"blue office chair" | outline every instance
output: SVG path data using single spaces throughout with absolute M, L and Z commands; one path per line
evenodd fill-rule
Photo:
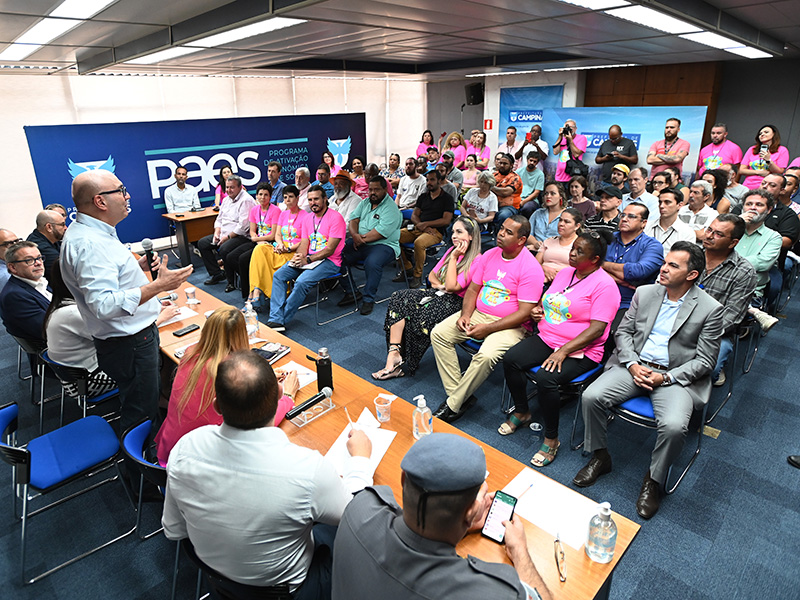
M 642 427 L 655 430 L 657 426 L 650 396 L 637 396 L 609 409 L 609 422 L 617 417 L 629 423 Z M 700 410 L 694 410 L 695 414 L 700 413 L 700 428 L 697 434 L 697 446 L 691 458 L 674 483 L 670 485 L 669 481 L 673 470 L 671 466 L 664 485 L 665 494 L 672 494 L 681 482 L 695 461 L 700 452 L 703 434 L 703 428 L 706 422 L 707 404 Z M 581 414 L 579 403 L 575 419 L 576 423 Z M 583 444 L 571 447 L 574 450 L 580 448 Z M 573 436 L 575 429 L 575 425 L 573 425 Z
M 40 574 L 28 579 L 25 573 L 27 531 L 29 518 L 107 483 L 120 479 L 118 473 L 35 510 L 29 512 L 30 501 L 77 481 L 96 476 L 107 468 L 117 467 L 116 462 L 120 447 L 116 435 L 110 425 L 99 416 L 89 416 L 31 440 L 26 447 L 17 447 L 15 434 L 17 427 L 18 407 L 14 402 L 0 408 L 0 429 L 4 434 L 4 442 L 0 444 L 0 459 L 12 466 L 12 485 L 14 492 L 14 514 L 17 519 L 17 496 L 22 497 L 21 524 L 20 575 L 23 584 L 35 582 L 130 535 L 135 531 L 135 527 L 107 541 Z
M 341 281 L 343 285 L 348 285 L 350 293 L 355 297 L 355 285 L 351 276 L 349 268 L 344 267 L 344 271 L 325 278 L 316 283 L 316 299 L 314 303 L 309 302 L 299 307 L 302 309 L 313 305 L 315 308 L 315 319 L 318 326 L 325 325 L 342 318 L 353 314 L 358 311 L 357 303 L 354 309 L 324 321 L 320 321 L 319 310 L 319 303 L 328 299 L 327 292 L 322 292 L 321 289 L 324 284 L 336 281 Z M 321 293 L 325 294 L 320 297 Z
M 568 386 L 573 387 L 573 392 L 577 394 L 578 402 L 579 406 L 584 388 L 590 383 L 602 372 L 604 365 L 601 363 L 559 387 L 564 388 Z M 514 413 L 515 407 L 511 402 L 510 394 L 508 394 L 506 385 L 504 380 L 501 402 L 501 410 L 506 414 Z M 528 370 L 526 374 L 527 378 L 533 383 L 535 383 L 534 375 L 538 372 L 541 367 L 537 366 Z M 534 390 L 529 396 L 530 399 L 536 392 L 535 387 Z M 573 435 L 574 433 L 574 423 L 573 425 Z

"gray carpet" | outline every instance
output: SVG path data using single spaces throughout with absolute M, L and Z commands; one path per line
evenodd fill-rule
M 798 407 L 795 342 L 800 324 L 800 305 L 792 299 L 780 323 L 764 338 L 751 374 L 743 376 L 737 367 L 733 397 L 711 426 L 720 430 L 718 438 L 704 437 L 702 453 L 675 494 L 666 498 L 657 516 L 647 523 L 637 517 L 634 505 L 643 475 L 647 469 L 655 434 L 623 423 L 613 422 L 608 436 L 615 470 L 583 493 L 597 501 L 610 501 L 613 509 L 643 526 L 615 573 L 610 598 L 672 599 L 677 598 L 800 598 L 798 493 L 800 489 L 800 472 L 787 464 L 786 455 L 800 452 L 800 411 Z M 11 516 L 10 468 L 0 464 L 0 539 L 5 550 L 0 557 L 0 578 L 7 583 L 6 598 L 167 598 L 170 591 L 174 546 L 161 536 L 142 542 L 130 537 L 30 587 L 18 584 L 19 524 Z M 112 484 L 64 507 L 34 518 L 30 524 L 29 569 L 46 569 L 67 552 L 83 550 L 99 537 L 132 527 L 135 516 L 119 485 Z M 385 302 L 371 316 L 352 315 L 320 328 L 313 324 L 313 308 L 301 310 L 286 335 L 312 349 L 327 345 L 335 361 L 364 378 L 384 365 L 385 349 L 383 326 Z M 504 438 L 495 431 L 504 418 L 499 409 L 503 383 L 501 370 L 495 372 L 478 392 L 479 404 L 456 426 L 526 464 L 534 452 L 528 429 Z M 38 416 L 27 400 L 27 384 L 16 377 L 16 347 L 8 336 L 0 333 L 0 381 L 7 400 L 18 400 L 21 407 L 21 440 L 35 436 Z M 427 353 L 416 375 L 386 382 L 386 389 L 407 399 L 423 393 L 434 408 L 445 398 L 431 352 Z M 567 486 L 586 460 L 579 451 L 570 452 L 564 443 L 556 461 L 542 472 Z M 195 572 L 184 559 L 179 582 L 179 598 L 193 598 Z M 576 405 L 569 401 L 561 411 L 561 439 L 567 441 Z M 240 305 L 240 292 L 223 293 L 224 284 L 204 288 L 225 301 Z M 335 316 L 341 291 L 335 290 L 321 308 L 321 316 Z M 379 299 L 402 287 L 389 281 L 393 273 L 387 268 L 379 292 Z M 159 505 L 146 505 L 144 519 L 151 526 L 158 525 Z M 57 407 L 47 405 L 47 427 L 57 425 Z M 687 460 L 697 434 L 691 432 L 682 460 Z M 715 389 L 711 406 L 716 407 L 726 388 Z M 202 268 L 191 277 L 200 287 L 206 275 Z

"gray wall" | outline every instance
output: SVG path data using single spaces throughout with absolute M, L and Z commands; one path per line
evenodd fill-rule
M 434 140 L 438 141 L 439 135 L 444 131 L 450 132 L 461 132 L 461 105 L 466 102 L 465 86 L 476 82 L 475 78 L 447 82 L 433 82 L 428 84 L 427 91 L 427 111 L 428 119 L 426 128 L 431 129 L 434 135 Z M 464 107 L 463 127 L 468 139 L 471 129 L 483 129 L 483 118 L 484 104 Z
M 780 59 L 753 60 L 724 62 L 722 66 L 722 77 L 716 121 L 727 123 L 731 139 L 740 145 L 744 151 L 755 143 L 754 138 L 759 128 L 765 124 L 774 124 L 780 132 L 782 144 L 788 148 L 792 159 L 800 155 L 800 79 L 800 60 Z

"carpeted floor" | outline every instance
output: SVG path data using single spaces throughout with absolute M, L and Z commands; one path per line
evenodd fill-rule
M 704 436 L 702 452 L 675 494 L 666 498 L 657 516 L 647 523 L 637 517 L 634 505 L 654 440 L 654 433 L 622 423 L 612 423 L 608 437 L 615 470 L 583 493 L 597 501 L 610 501 L 613 509 L 642 525 L 642 529 L 615 572 L 610 598 L 691 599 L 768 598 L 800 598 L 800 573 L 796 557 L 800 554 L 799 471 L 786 464 L 786 455 L 800 452 L 800 417 L 794 341 L 800 328 L 800 304 L 790 301 L 783 318 L 763 340 L 751 374 L 742 376 L 740 368 L 728 370 L 735 378 L 733 397 L 712 424 L 719 437 Z M 160 535 L 143 543 L 132 536 L 29 587 L 19 585 L 19 524 L 11 516 L 10 468 L 0 464 L 0 538 L 4 551 L 0 557 L 0 579 L 6 582 L 7 598 L 165 598 L 169 597 L 175 546 Z M 27 568 L 45 570 L 67 553 L 87 549 L 97 537 L 132 528 L 135 516 L 120 486 L 114 483 L 30 522 Z M 383 366 L 385 357 L 384 304 L 378 304 L 371 316 L 352 315 L 320 328 L 313 323 L 313 308 L 301 310 L 286 335 L 312 349 L 327 346 L 334 361 L 365 378 Z M 478 392 L 479 404 L 456 426 L 527 464 L 534 450 L 528 429 L 504 438 L 495 431 L 504 418 L 499 408 L 503 385 L 502 370 L 496 371 Z M 0 382 L 7 401 L 20 401 L 20 439 L 24 441 L 35 435 L 39 416 L 27 399 L 27 383 L 19 380 L 16 373 L 16 346 L 8 335 L 0 334 Z M 423 393 L 434 408 L 445 398 L 431 352 L 427 353 L 416 376 L 387 381 L 384 388 L 408 400 Z M 542 472 L 567 486 L 587 459 L 563 445 L 556 461 Z M 179 582 L 178 598 L 193 598 L 196 571 L 184 559 Z M 561 439 L 567 441 L 575 410 L 574 401 L 562 409 Z M 223 293 L 224 284 L 203 288 L 229 303 L 241 305 L 239 292 Z M 335 316 L 341 291 L 335 290 L 321 308 L 321 316 Z M 380 299 L 402 286 L 390 282 L 393 272 L 387 267 L 379 292 Z M 157 527 L 160 505 L 148 504 L 143 512 L 146 525 Z M 47 428 L 57 426 L 57 407 L 46 405 Z M 207 276 L 202 267 L 190 278 L 199 287 Z M 715 389 L 711 402 L 715 409 L 727 388 Z M 696 440 L 692 432 L 681 460 L 687 460 Z

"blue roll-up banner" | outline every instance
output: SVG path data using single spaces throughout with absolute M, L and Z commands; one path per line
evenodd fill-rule
M 498 132 L 500 144 L 504 143 L 506 130 L 510 126 L 516 126 L 520 140 L 533 125 L 542 125 L 544 108 L 557 107 L 562 107 L 563 89 L 562 85 L 554 86 L 537 86 L 513 88 L 500 88 L 500 113 L 498 121 L 499 127 Z
M 365 113 L 124 123 L 83 125 L 25 126 L 25 131 L 43 205 L 56 202 L 67 206 L 71 219 L 75 213 L 70 191 L 73 178 L 85 170 L 104 169 L 115 173 L 131 194 L 131 214 L 118 225 L 117 231 L 122 242 L 136 242 L 145 237 L 155 238 L 168 235 L 168 222 L 160 216 L 165 210 L 163 191 L 174 182 L 174 169 L 181 164 L 188 169 L 188 183 L 197 187 L 203 205 L 213 203 L 220 168 L 227 162 L 240 177 L 250 193 L 254 193 L 257 183 L 267 180 L 267 163 L 276 159 L 282 166 L 281 180 L 294 184 L 294 172 L 298 167 L 308 166 L 314 181 L 316 169 L 326 148 L 334 154 L 337 165 L 346 166 L 353 155 L 366 155 Z

